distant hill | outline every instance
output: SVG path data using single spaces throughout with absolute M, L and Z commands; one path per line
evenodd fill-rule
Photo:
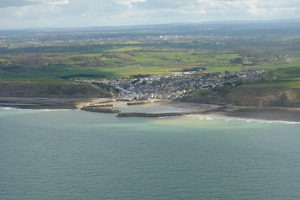
M 201 32 L 199 33 L 207 34 L 207 33 L 216 35 L 233 33 L 232 31 L 238 34 L 245 33 L 252 34 L 257 32 L 257 34 L 264 34 L 262 35 L 270 34 L 274 31 L 280 30 L 284 33 L 288 33 L 292 30 L 300 30 L 300 19 L 280 19 L 278 20 L 247 21 L 216 21 L 193 23 L 186 22 L 167 24 L 140 25 L 130 26 L 108 26 L 104 27 L 64 28 L 48 28 L 26 29 L 22 29 L 0 30 L 0 34 L 17 35 L 21 33 L 23 34 L 27 33 L 42 34 L 56 34 L 61 33 L 65 34 L 77 32 L 78 33 L 84 33 L 84 32 L 89 34 L 98 33 L 102 36 L 107 33 L 111 33 L 110 37 L 118 37 L 125 34 L 128 35 L 132 34 L 137 36 L 141 34 L 147 34 L 152 36 L 162 34 L 186 34 L 191 35 Z M 250 32 L 244 32 L 250 30 Z

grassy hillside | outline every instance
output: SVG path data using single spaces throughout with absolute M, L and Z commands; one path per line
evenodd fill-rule
M 0 96 L 3 97 L 47 97 L 66 98 L 70 97 L 74 98 L 103 97 L 111 97 L 111 94 L 107 91 L 97 86 L 88 84 L 70 82 L 52 83 L 46 83 L 26 81 L 1 81 L 0 88 Z
M 213 103 L 226 105 L 230 104 L 233 105 L 256 106 L 271 106 L 294 107 L 300 107 L 300 81 L 299 76 L 300 72 L 300 68 L 288 68 L 286 69 L 280 69 L 270 73 L 268 75 L 269 80 L 264 82 L 247 84 L 233 87 L 234 86 L 225 86 L 221 88 L 216 88 L 205 90 L 196 91 L 191 95 L 184 100 L 188 100 L 200 102 Z

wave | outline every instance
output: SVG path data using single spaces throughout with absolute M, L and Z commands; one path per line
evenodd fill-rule
M 239 122 L 256 123 L 262 123 L 267 124 L 278 123 L 283 124 L 296 125 L 300 124 L 300 122 L 294 121 L 276 120 L 261 119 L 251 118 L 233 117 L 226 116 L 224 115 L 210 114 L 208 115 L 188 115 L 188 117 L 195 117 L 200 120 L 220 120 L 228 122 Z
M 70 111 L 73 109 L 24 109 L 12 107 L 0 107 L 0 110 L 13 111 L 11 110 L 18 111 L 35 111 L 46 112 L 61 111 Z
M 15 108 L 9 107 L 1 107 L 0 109 L 5 110 L 15 110 Z

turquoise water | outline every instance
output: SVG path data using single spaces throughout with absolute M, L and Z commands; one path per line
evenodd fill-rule
M 300 199 L 300 123 L 276 122 L 230 118 L 215 115 L 203 116 L 192 116 L 158 119 L 124 118 L 117 118 L 109 114 L 90 113 L 76 110 L 57 110 L 53 111 L 37 110 L 0 109 L 0 200 L 76 199 L 103 200 L 109 199 L 118 200 L 187 200 L 202 199 L 209 200 L 213 199 L 234 200 L 246 199 L 283 200 Z

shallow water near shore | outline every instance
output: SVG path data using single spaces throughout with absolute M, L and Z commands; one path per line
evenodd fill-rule
M 116 118 L 114 114 L 91 113 L 77 110 L 29 110 L 7 109 L 0 108 L 0 199 L 23 199 L 27 200 L 50 199 L 113 199 L 130 200 L 151 199 L 179 199 L 271 199 L 298 199 L 300 195 L 299 185 L 300 179 L 299 171 L 300 167 L 300 124 L 292 121 L 276 121 L 230 117 L 217 114 L 147 119 L 148 118 Z

